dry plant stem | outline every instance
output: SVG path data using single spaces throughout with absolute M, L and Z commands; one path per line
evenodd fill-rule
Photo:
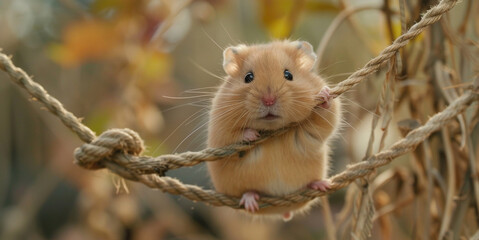
M 321 62 L 325 52 L 326 48 L 331 40 L 333 35 L 344 21 L 348 19 L 354 14 L 364 11 L 371 10 L 381 10 L 381 8 L 376 6 L 367 6 L 363 7 L 353 8 L 351 9 L 347 8 L 339 13 L 329 26 L 319 44 L 316 52 L 318 57 L 318 58 L 315 64 L 315 68 L 317 68 L 321 66 Z
M 458 29 L 458 32 L 463 36 L 465 35 L 467 30 L 467 26 L 469 22 L 469 19 L 473 10 L 474 10 L 473 5 L 473 0 L 468 0 L 467 3 L 467 5 L 465 9 L 466 13 L 465 12 L 463 20 Z
M 434 74 L 436 81 L 439 86 L 439 90 L 440 90 L 447 101 L 449 103 L 455 99 L 460 95 L 456 91 L 456 89 L 447 89 L 447 88 L 455 85 L 452 83 L 448 73 L 446 71 L 446 67 L 439 61 L 434 62 Z M 460 124 L 462 134 L 461 147 L 462 148 L 465 146 L 466 142 L 467 130 L 464 115 L 462 114 L 457 116 L 458 120 Z
M 401 34 L 404 34 L 407 30 L 407 24 L 406 11 L 408 11 L 406 5 L 405 0 L 399 0 L 400 17 L 401 25 Z M 401 69 L 399 78 L 406 77 L 408 73 L 408 56 L 406 48 L 402 48 L 400 56 Z
M 383 0 L 383 4 L 382 11 L 384 12 L 386 20 L 387 30 L 390 40 L 390 41 L 394 41 L 395 38 L 392 23 L 392 12 L 389 5 L 389 0 Z
M 326 231 L 327 235 L 329 240 L 336 240 L 336 229 L 333 218 L 330 206 L 329 201 L 327 197 L 321 197 L 321 208 L 322 206 L 324 212 L 324 216 Z
M 396 39 L 393 44 L 387 47 L 376 57 L 371 60 L 361 69 L 357 71 L 345 80 L 339 83 L 332 89 L 331 94 L 336 96 L 341 94 L 348 90 L 363 80 L 368 75 L 376 71 L 401 48 L 407 44 L 410 40 L 418 35 L 428 26 L 440 20 L 442 14 L 453 8 L 458 1 L 456 0 L 444 0 L 432 8 L 425 13 L 420 21 L 412 26 L 407 32 Z
M 377 220 L 379 218 L 383 217 L 383 216 L 393 212 L 406 206 L 413 202 L 415 200 L 415 196 L 413 195 L 411 195 L 406 198 L 402 199 L 399 201 L 397 201 L 393 204 L 392 204 L 385 206 L 377 211 L 374 216 L 373 219 L 373 220 Z
M 467 209 L 469 208 L 472 195 L 472 188 L 471 183 L 469 180 L 469 176 L 472 172 L 470 166 L 469 166 L 463 179 L 464 183 L 461 188 L 456 201 L 456 207 L 454 211 L 454 215 L 453 217 L 454 221 L 452 223 L 451 230 L 454 234 L 453 239 L 459 239 L 460 230 L 462 227 L 466 213 Z
M 357 211 L 355 213 L 357 221 L 355 223 L 353 227 L 353 232 L 351 232 L 351 236 L 355 239 L 367 239 L 370 237 L 373 223 L 373 217 L 375 213 L 373 201 L 370 192 L 370 188 L 368 183 L 362 186 L 362 190 L 360 195 L 358 198 L 358 203 L 356 207 Z
M 355 195 L 356 195 L 358 190 L 356 186 L 357 185 L 353 185 L 349 187 L 348 186 L 344 199 L 344 206 L 341 210 L 336 216 L 337 216 L 337 220 L 336 222 L 337 226 L 343 226 L 338 229 L 340 230 L 346 226 L 348 221 L 351 219 L 350 216 L 353 209 L 354 199 Z
M 3 134 L 0 137 L 0 142 L 3 144 L 0 144 L 0 163 L 0 206 L 3 206 L 8 197 L 7 193 L 10 185 L 11 165 L 11 139 L 11 130 L 9 127 L 11 123 L 11 118 L 9 114 L 11 103 L 10 101 L 11 97 L 9 93 L 11 88 L 5 82 L 1 82 L 0 85 L 0 132 Z
M 368 40 L 369 34 L 364 31 L 364 29 L 360 28 L 357 20 L 356 22 L 355 19 L 350 16 L 346 19 L 354 34 L 358 38 L 363 45 L 367 47 L 369 52 L 373 55 L 375 55 L 374 46 Z M 346 1 L 342 0 L 339 3 L 341 9 L 345 10 L 349 8 L 349 4 Z
M 375 139 L 374 132 L 377 127 L 379 120 L 379 116 L 381 116 L 383 120 L 381 128 L 383 132 L 379 145 L 379 150 L 382 150 L 387 132 L 388 126 L 391 119 L 392 110 L 394 105 L 394 84 L 396 72 L 395 56 L 393 56 L 389 62 L 390 67 L 383 85 L 379 101 L 376 108 L 376 115 L 373 117 L 371 131 L 368 146 L 364 160 L 368 159 L 371 154 Z M 355 226 L 354 233 L 356 237 L 367 238 L 370 234 L 372 228 L 372 224 L 374 220 L 373 217 L 375 213 L 372 197 L 370 196 L 371 192 L 369 181 L 370 178 L 375 178 L 371 176 L 360 181 L 363 186 L 362 191 L 358 198 L 361 198 L 358 215 L 354 219 L 359 219 Z
M 442 221 L 439 234 L 439 239 L 443 239 L 446 235 L 446 231 L 450 228 L 450 224 L 453 210 L 453 198 L 455 195 L 455 183 L 456 175 L 455 177 L 454 156 L 453 151 L 451 145 L 449 132 L 446 128 L 442 128 L 441 132 L 445 151 L 446 155 L 447 171 L 447 184 L 446 201 L 444 209 L 444 214 L 442 218 Z
M 138 181 L 152 188 L 158 188 L 166 192 L 174 194 L 180 194 L 194 201 L 201 201 L 218 206 L 223 205 L 238 208 L 238 198 L 229 196 L 209 190 L 205 190 L 197 186 L 183 184 L 175 179 L 151 174 L 142 176 L 128 168 L 130 160 L 137 161 L 149 161 L 149 157 L 134 157 L 130 155 L 140 154 L 143 147 L 141 138 L 134 132 L 128 129 L 121 130 L 117 129 L 107 131 L 97 138 L 93 132 L 85 126 L 72 114 L 64 109 L 60 102 L 47 94 L 45 90 L 38 84 L 32 81 L 30 77 L 22 70 L 15 67 L 6 55 L 0 53 L 0 67 L 11 76 L 13 81 L 19 85 L 40 101 L 54 114 L 58 116 L 65 125 L 71 129 L 85 142 L 94 144 L 86 144 L 76 150 L 76 159 L 89 159 L 90 154 L 100 156 L 93 162 L 86 162 L 84 166 L 92 165 L 92 168 L 103 166 L 123 177 L 131 180 Z M 397 142 L 388 149 L 371 156 L 368 160 L 348 166 L 345 171 L 331 178 L 331 190 L 324 192 L 320 192 L 312 190 L 303 190 L 287 195 L 279 197 L 262 196 L 260 201 L 263 207 L 268 205 L 285 206 L 295 203 L 304 202 L 317 197 L 323 196 L 346 186 L 356 179 L 369 175 L 378 167 L 386 165 L 396 157 L 412 150 L 433 132 L 438 130 L 447 122 L 463 111 L 472 102 L 478 99 L 479 86 L 473 90 L 467 92 L 453 102 L 443 111 L 435 115 L 423 126 L 411 132 L 403 139 Z M 332 89 L 332 94 L 338 96 L 354 86 L 364 79 L 370 74 L 375 72 L 402 47 L 411 39 L 418 35 L 429 25 L 439 20 L 442 14 L 451 9 L 459 1 L 455 0 L 443 0 L 438 4 L 425 13 L 420 21 L 411 27 L 408 32 L 397 39 L 377 57 L 368 62 L 366 66 L 356 72 Z M 199 162 L 198 155 L 205 156 L 205 152 L 195 153 L 186 153 L 180 163 L 189 163 L 189 156 Z M 225 154 L 237 151 L 234 144 L 233 148 L 209 150 L 216 154 Z M 158 165 L 152 168 L 158 172 Z M 207 157 L 216 157 L 210 153 Z M 245 146 L 240 143 L 240 148 Z
M 426 139 L 423 143 L 424 156 L 427 178 L 426 197 L 424 207 L 426 208 L 430 208 L 432 201 L 433 189 L 434 185 L 433 181 L 433 177 L 432 168 L 433 170 L 432 161 L 432 153 L 431 148 L 429 142 L 430 141 Z M 423 239 L 429 239 L 430 237 L 431 216 L 431 212 L 429 211 L 425 211 L 424 218 L 424 224 Z
M 468 135 L 467 140 L 466 138 L 469 156 L 469 164 L 471 169 L 473 169 L 471 172 L 470 177 L 472 184 L 473 194 L 475 206 L 476 213 L 476 217 L 479 218 L 479 184 L 477 166 L 477 160 L 474 150 L 475 152 L 475 148 L 473 145 L 472 139 L 470 135 Z
M 448 87 L 452 85 L 452 84 L 448 76 L 446 76 L 440 68 L 440 63 L 436 61 L 435 68 L 435 73 L 437 77 L 437 81 L 443 94 L 448 102 L 449 103 L 458 97 L 458 93 L 453 89 L 445 89 Z M 467 126 L 467 122 L 464 114 L 459 114 L 457 117 L 460 124 L 461 130 L 461 148 L 464 148 L 466 144 L 470 134 L 469 127 Z M 478 209 L 479 209 L 479 181 L 476 174 L 473 173 L 471 176 L 471 179 L 474 192 L 474 200 Z M 475 159 L 473 151 L 469 158 L 469 163 L 472 169 L 475 169 Z M 474 81 L 476 85 L 479 81 L 477 79 Z M 468 151 L 469 150 L 473 146 L 468 146 Z

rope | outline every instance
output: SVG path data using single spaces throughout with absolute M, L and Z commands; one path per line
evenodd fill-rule
M 139 156 L 144 148 L 142 140 L 137 133 L 129 129 L 115 129 L 109 130 L 98 136 L 71 113 L 65 109 L 59 101 L 48 94 L 41 85 L 35 82 L 21 69 L 14 66 L 10 58 L 4 54 L 0 52 L 0 68 L 11 76 L 12 80 L 45 106 L 48 110 L 59 118 L 63 124 L 72 130 L 85 144 L 75 150 L 75 163 L 88 169 L 106 168 L 127 179 L 140 182 L 152 188 L 157 188 L 169 193 L 183 196 L 194 201 L 201 201 L 216 206 L 228 206 L 234 208 L 239 208 L 239 199 L 193 185 L 184 184 L 176 179 L 164 176 L 165 171 L 185 166 L 192 166 L 205 161 L 214 161 L 248 150 L 270 138 L 286 132 L 292 125 L 275 131 L 261 132 L 261 138 L 253 142 L 242 142 L 219 148 L 208 148 L 198 152 L 187 152 L 179 154 L 172 154 L 155 157 Z M 280 197 L 262 196 L 260 200 L 261 207 L 272 206 L 285 206 L 295 203 L 303 202 L 335 191 L 348 185 L 356 179 L 368 175 L 378 167 L 386 165 L 396 157 L 412 150 L 432 133 L 465 109 L 469 104 L 478 99 L 479 86 L 475 86 L 453 102 L 443 111 L 435 115 L 423 126 L 412 131 L 404 138 L 397 142 L 388 149 L 375 154 L 365 161 L 348 166 L 345 171 L 330 178 L 331 182 L 331 189 L 326 192 L 322 192 L 311 190 L 302 190 Z M 371 74 L 375 72 L 402 47 L 410 40 L 421 33 L 428 26 L 438 21 L 444 13 L 452 9 L 459 0 L 442 0 L 439 4 L 427 11 L 419 22 L 414 25 L 377 56 L 345 80 L 332 88 L 331 93 L 336 97 L 353 87 Z

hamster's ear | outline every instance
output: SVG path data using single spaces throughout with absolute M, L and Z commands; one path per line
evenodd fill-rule
M 224 70 L 228 75 L 232 76 L 236 74 L 239 71 L 240 67 L 240 60 L 239 55 L 241 50 L 242 51 L 245 47 L 246 49 L 246 45 L 241 44 L 241 45 L 226 48 L 223 53 L 223 66 Z
M 298 58 L 298 62 L 301 67 L 310 71 L 312 70 L 314 66 L 317 59 L 317 56 L 314 51 L 313 46 L 309 43 L 305 41 L 294 41 L 293 43 L 300 52 L 300 54 Z

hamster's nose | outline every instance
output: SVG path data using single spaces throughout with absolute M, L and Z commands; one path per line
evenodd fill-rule
M 262 103 L 266 106 L 270 106 L 274 105 L 276 101 L 276 97 L 270 94 L 266 94 L 268 95 L 263 96 L 261 100 L 262 100 Z

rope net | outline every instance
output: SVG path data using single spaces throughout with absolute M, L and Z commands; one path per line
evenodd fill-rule
M 184 184 L 176 179 L 164 176 L 166 171 L 182 167 L 195 165 L 205 161 L 217 161 L 240 152 L 249 150 L 270 138 L 287 132 L 291 126 L 273 131 L 260 132 L 261 137 L 253 142 L 241 142 L 219 148 L 207 148 L 198 152 L 188 152 L 164 155 L 156 157 L 141 156 L 144 146 L 143 140 L 135 131 L 128 129 L 112 129 L 104 132 L 97 137 L 93 131 L 82 123 L 75 115 L 65 109 L 60 101 L 49 95 L 41 85 L 35 82 L 21 69 L 15 66 L 9 57 L 0 52 L 0 68 L 8 74 L 14 82 L 43 104 L 48 110 L 59 118 L 63 124 L 72 130 L 85 144 L 77 148 L 74 153 L 75 163 L 87 169 L 97 169 L 106 168 L 120 176 L 127 179 L 140 182 L 151 188 L 157 188 L 170 194 L 181 195 L 193 201 L 201 201 L 216 206 L 226 206 L 234 208 L 240 208 L 238 198 L 227 195 L 193 185 Z M 466 109 L 471 103 L 479 98 L 479 86 L 478 83 L 450 104 L 447 108 L 431 117 L 424 125 L 412 131 L 389 148 L 373 155 L 366 160 L 349 166 L 342 172 L 331 177 L 331 188 L 325 192 L 304 189 L 285 196 L 278 197 L 270 196 L 261 196 L 259 201 L 261 207 L 274 206 L 285 206 L 295 203 L 304 202 L 331 193 L 348 185 L 355 180 L 371 174 L 375 169 L 391 162 L 394 158 L 413 150 L 432 133 Z M 443 14 L 450 10 L 457 4 L 458 0 L 442 0 L 423 15 L 420 21 L 415 24 L 405 33 L 399 37 L 376 57 L 370 60 L 367 64 L 331 89 L 331 94 L 336 97 L 352 88 L 371 74 L 376 72 L 412 39 L 424 31 L 426 27 L 440 20 Z M 318 104 L 322 104 L 318 98 Z

